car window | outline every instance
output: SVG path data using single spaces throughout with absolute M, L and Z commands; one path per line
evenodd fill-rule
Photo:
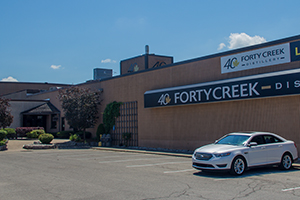
M 256 142 L 258 145 L 265 144 L 265 141 L 262 135 L 260 135 L 253 137 L 251 140 L 251 142 Z
M 270 143 L 275 143 L 282 142 L 282 140 L 274 136 L 270 135 L 264 135 L 264 138 L 267 144 Z
M 216 144 L 221 144 L 236 145 L 243 145 L 245 141 L 247 141 L 249 138 L 249 136 L 241 135 L 228 135 L 224 137 L 219 140 Z

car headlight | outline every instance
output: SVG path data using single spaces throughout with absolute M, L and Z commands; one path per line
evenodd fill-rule
M 214 154 L 214 156 L 219 157 L 225 157 L 230 155 L 232 153 L 221 153 L 219 154 Z

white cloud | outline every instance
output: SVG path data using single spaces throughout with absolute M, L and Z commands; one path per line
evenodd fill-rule
M 55 70 L 58 69 L 62 68 L 61 67 L 61 65 L 51 65 L 51 68 Z
M 218 50 L 220 50 L 224 48 L 225 47 L 226 47 L 225 43 L 220 43 L 219 46 Z
M 245 33 L 231 33 L 229 37 L 229 42 L 228 49 L 232 49 L 239 48 L 247 46 L 255 45 L 256 44 L 260 44 L 266 42 L 266 40 L 264 37 L 258 36 L 256 35 L 252 37 L 248 35 Z M 227 46 L 223 43 L 222 42 L 219 46 L 218 50 L 220 50 Z
M 101 63 L 116 63 L 116 61 L 114 60 L 108 59 L 104 59 L 106 60 L 101 60 Z
M 18 82 L 18 80 L 10 76 L 6 78 L 4 78 L 0 81 L 11 82 Z

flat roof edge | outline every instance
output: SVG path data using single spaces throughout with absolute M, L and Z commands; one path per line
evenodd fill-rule
M 189 60 L 181 61 L 166 65 L 157 67 L 155 68 L 151 68 L 131 73 L 129 73 L 122 75 L 115 76 L 108 78 L 104 80 L 99 80 L 99 82 L 100 82 L 117 78 L 121 78 L 124 77 L 141 73 L 149 72 L 155 70 L 166 68 L 189 63 L 196 62 L 217 57 L 225 56 L 242 52 L 256 49 L 275 45 L 292 41 L 296 40 L 300 40 L 300 35 L 295 35 L 297 36 L 293 36 L 285 38 L 267 42 L 255 45 L 253 45 L 236 49 L 231 50 L 213 54 L 208 55 L 190 59 Z M 89 84 L 85 82 L 86 83 L 80 83 L 76 85 L 80 85 Z M 144 56 L 144 54 L 139 56 L 133 57 L 134 58 L 138 58 L 136 57 Z M 120 62 L 125 61 L 124 59 Z M 90 84 L 93 83 L 92 81 Z M 128 60 L 130 59 L 125 59 Z

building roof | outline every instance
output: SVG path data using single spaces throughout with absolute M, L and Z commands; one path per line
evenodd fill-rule
M 56 114 L 60 113 L 60 112 L 54 105 L 49 102 L 45 103 L 36 107 L 23 112 L 20 114 L 27 115 L 43 115 Z

